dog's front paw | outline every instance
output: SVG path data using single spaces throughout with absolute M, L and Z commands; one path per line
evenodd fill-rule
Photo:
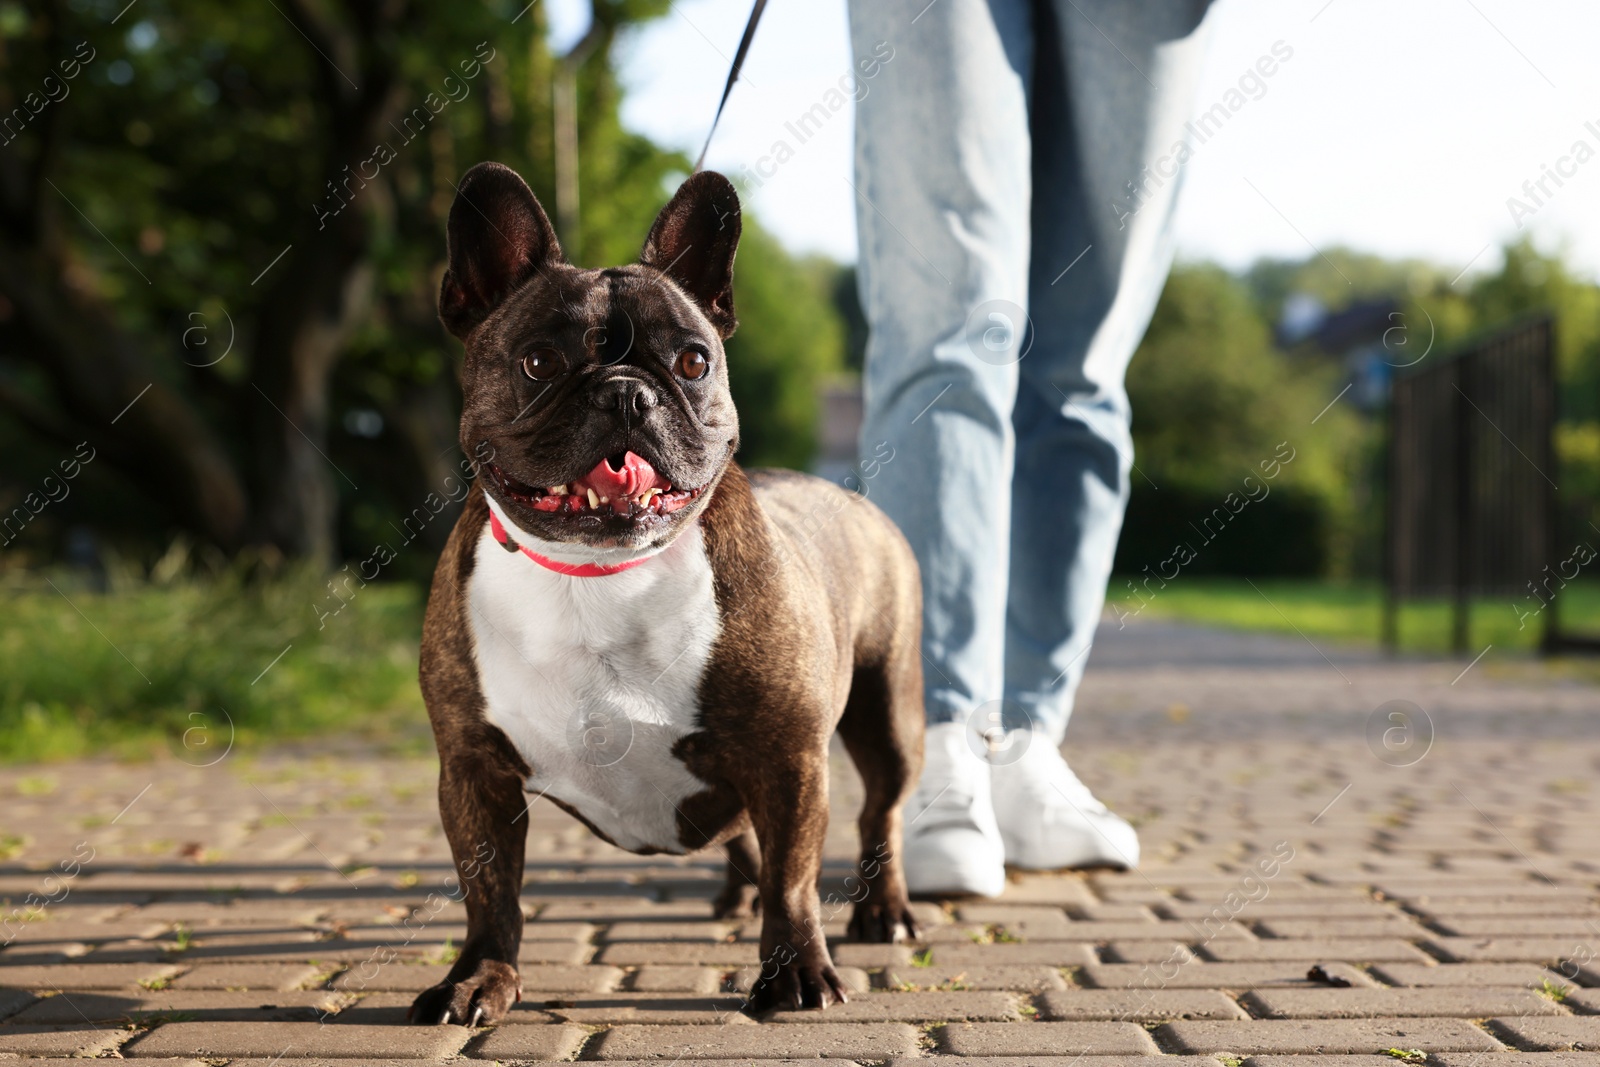
M 887 901 L 863 900 L 855 905 L 847 930 L 847 935 L 853 942 L 892 943 L 917 939 L 919 930 L 916 920 L 910 909 L 909 901 L 903 898 Z
M 447 979 L 420 994 L 408 1010 L 408 1021 L 425 1025 L 455 1023 L 472 1027 L 499 1022 L 522 996 L 521 980 L 515 968 L 503 962 L 482 959 L 471 974 L 458 980 Z
M 747 1001 L 746 1012 L 755 1014 L 774 1009 L 821 1009 L 835 1003 L 845 1003 L 848 999 L 844 985 L 826 953 L 798 954 L 787 952 L 781 947 L 774 953 L 769 955 Z

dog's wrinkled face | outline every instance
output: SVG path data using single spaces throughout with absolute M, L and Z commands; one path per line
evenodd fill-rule
M 726 178 L 706 171 L 690 178 L 660 213 L 637 264 L 603 270 L 581 270 L 565 263 L 548 218 L 519 175 L 497 163 L 474 166 L 462 181 L 449 218 L 449 263 L 440 292 L 440 319 L 466 345 L 461 445 L 466 454 L 485 458 L 483 487 L 518 525 L 541 539 L 604 548 L 647 549 L 662 546 L 695 521 L 738 445 L 738 425 L 729 391 L 722 341 L 733 332 L 732 267 L 741 224 L 737 196 Z

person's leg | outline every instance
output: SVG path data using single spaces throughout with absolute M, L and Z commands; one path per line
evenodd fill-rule
M 1013 349 L 1021 343 L 1020 314 L 995 322 L 979 309 L 989 300 L 1020 310 L 1028 291 L 1030 151 L 1027 111 L 1032 5 L 1028 0 L 856 0 L 850 5 L 853 46 L 857 61 L 877 56 L 881 65 L 857 106 L 856 181 L 861 297 L 871 332 L 866 363 L 863 455 L 878 460 L 863 490 L 900 525 L 920 561 L 925 605 L 922 644 L 929 729 L 925 773 L 907 811 L 906 875 L 912 891 L 998 892 L 1003 885 L 1002 853 L 989 802 L 987 768 L 962 733 L 974 708 L 1001 696 L 1012 451 L 1011 414 L 1018 373 Z
M 1200 0 L 1057 0 L 1041 4 L 1033 94 L 1033 256 L 1030 278 L 1031 345 L 1023 361 L 1013 418 L 1016 442 L 1005 663 L 1006 727 L 1035 734 L 1010 734 L 995 758 L 995 796 L 1009 861 L 1026 866 L 1064 866 L 1098 862 L 1137 862 L 1137 835 L 1079 786 L 1057 754 L 1101 612 L 1129 488 L 1132 449 L 1124 374 L 1163 286 L 1173 255 L 1172 224 L 1205 32 L 1195 30 L 1207 6 Z

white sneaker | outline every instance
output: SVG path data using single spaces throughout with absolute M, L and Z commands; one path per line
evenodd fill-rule
M 1006 862 L 1016 867 L 1045 870 L 1097 866 L 1136 868 L 1140 854 L 1137 832 L 1130 824 L 1107 809 L 1077 778 L 1047 735 L 1026 730 L 1010 730 L 991 756 L 992 803 L 1001 831 Z
M 963 722 L 931 725 L 926 730 L 924 767 L 917 789 L 905 806 L 904 871 L 909 889 L 913 894 L 998 896 L 1005 888 L 1005 852 L 993 807 L 989 764 L 975 753 L 965 734 L 968 728 Z

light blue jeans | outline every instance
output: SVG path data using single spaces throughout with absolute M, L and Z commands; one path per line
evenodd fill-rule
M 900 524 L 921 563 L 925 604 L 923 648 L 928 722 L 972 721 L 978 728 L 1031 726 L 1061 741 L 1099 617 L 1128 494 L 1132 452 L 1124 373 L 1171 267 L 1173 213 L 1202 49 L 1202 0 L 851 0 L 851 31 L 857 58 L 893 51 L 858 102 L 855 153 L 861 296 L 871 331 L 866 363 L 863 455 L 893 455 L 871 482 L 870 495 Z

